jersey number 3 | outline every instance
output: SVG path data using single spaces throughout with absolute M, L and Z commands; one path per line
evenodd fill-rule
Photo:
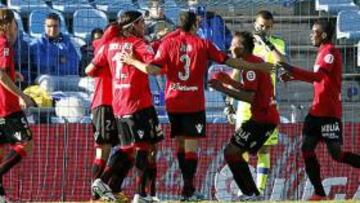
M 189 56 L 185 54 L 180 57 L 180 61 L 184 63 L 184 72 L 179 72 L 178 75 L 179 79 L 183 81 L 185 81 L 189 79 L 190 75 L 190 63 L 191 61 Z

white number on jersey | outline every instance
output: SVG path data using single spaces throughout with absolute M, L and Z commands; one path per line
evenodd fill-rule
M 190 57 L 187 55 L 185 54 L 181 56 L 180 59 L 181 62 L 185 63 L 184 67 L 184 71 L 186 72 L 179 72 L 178 75 L 179 79 L 184 81 L 189 79 L 190 75 Z

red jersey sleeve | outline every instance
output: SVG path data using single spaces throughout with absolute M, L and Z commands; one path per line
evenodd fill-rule
M 4 40 L 0 40 L 0 69 L 5 70 L 9 68 L 10 68 L 12 59 L 11 60 L 11 55 L 10 53 L 11 49 L 8 43 Z
M 137 42 L 135 47 L 134 45 L 134 54 L 136 58 L 141 60 L 142 62 L 146 63 L 150 63 L 153 59 L 155 54 L 151 45 L 148 44 L 144 41 L 142 40 L 138 42 Z
M 107 57 L 107 53 L 106 55 L 108 47 L 109 46 L 103 45 L 97 50 L 97 51 L 94 57 L 91 62 L 94 66 L 99 67 L 104 67 L 108 66 Z
M 251 70 L 246 70 L 248 71 L 243 71 L 242 75 L 243 83 L 243 89 L 245 90 L 256 91 L 258 88 L 258 84 L 259 76 L 255 71 Z
M 207 49 L 207 53 L 209 57 L 212 61 L 214 61 L 218 63 L 224 63 L 228 58 L 228 56 L 223 52 L 216 48 L 213 44 L 213 43 L 208 40 L 205 40 L 205 44 Z
M 164 67 L 168 62 L 169 61 L 167 52 L 166 53 L 167 47 L 166 49 L 167 45 L 167 42 L 162 42 L 164 43 L 161 43 L 152 62 L 151 62 L 152 64 L 157 65 L 163 68 L 164 68 Z
M 325 49 L 321 55 L 321 57 L 317 65 L 319 66 L 317 71 L 316 69 L 315 72 L 318 72 L 319 69 L 321 69 L 327 72 L 330 72 L 332 69 L 335 63 L 335 55 L 334 50 L 330 48 L 331 49 Z

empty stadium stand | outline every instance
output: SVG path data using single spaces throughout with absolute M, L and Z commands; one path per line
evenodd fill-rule
M 356 42 L 360 40 L 360 10 L 344 10 L 346 11 L 341 11 L 338 15 L 336 24 L 337 38 L 338 39 L 344 39 Z
M 82 39 L 87 39 L 90 35 L 91 31 L 95 28 L 99 28 L 104 29 L 105 27 L 109 22 L 107 15 L 103 12 L 99 10 L 95 9 L 91 8 L 93 9 L 77 9 L 73 15 L 73 32 L 74 36 L 84 38 Z

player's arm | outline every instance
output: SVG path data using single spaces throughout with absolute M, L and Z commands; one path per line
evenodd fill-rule
M 122 62 L 133 66 L 139 70 L 147 74 L 151 74 L 153 75 L 160 74 L 162 69 L 155 65 L 144 63 L 136 59 L 131 55 L 127 53 L 124 53 L 121 58 Z
M 209 86 L 213 88 L 214 89 L 226 94 L 231 97 L 235 98 L 235 99 L 250 103 L 252 103 L 254 99 L 255 95 L 255 92 L 251 91 L 247 91 L 243 89 L 237 89 L 237 90 L 226 87 L 225 87 L 221 81 L 216 79 L 213 79 L 209 81 Z
M 96 73 L 98 69 L 94 64 L 90 63 L 90 65 L 89 63 L 85 70 L 85 74 L 91 77 L 96 77 L 97 75 L 97 73 Z
M 266 62 L 260 63 L 254 63 L 248 62 L 243 59 L 239 58 L 230 58 L 226 60 L 225 64 L 239 70 L 257 70 L 262 71 L 268 73 L 273 71 L 275 67 L 274 64 Z
M 210 41 L 206 40 L 205 43 L 206 43 L 208 55 L 209 55 L 211 60 L 216 61 L 214 62 L 225 64 L 233 68 L 241 70 L 246 69 L 258 70 L 266 72 L 270 72 L 274 70 L 274 66 L 273 64 L 264 62 L 265 63 L 254 63 L 248 62 L 243 59 L 239 58 L 230 58 L 224 53 L 218 50 Z
M 0 82 L 3 87 L 5 87 L 8 91 L 17 96 L 20 98 L 20 103 L 22 107 L 26 108 L 34 105 L 33 101 L 19 89 L 11 79 L 7 73 L 5 68 L 0 68 Z
M 311 83 L 321 81 L 325 76 L 327 74 L 325 70 L 321 68 L 316 72 L 308 71 L 301 68 L 296 67 L 289 65 L 291 64 L 283 63 L 279 63 L 281 66 L 283 68 L 292 76 L 294 80 L 298 80 Z

